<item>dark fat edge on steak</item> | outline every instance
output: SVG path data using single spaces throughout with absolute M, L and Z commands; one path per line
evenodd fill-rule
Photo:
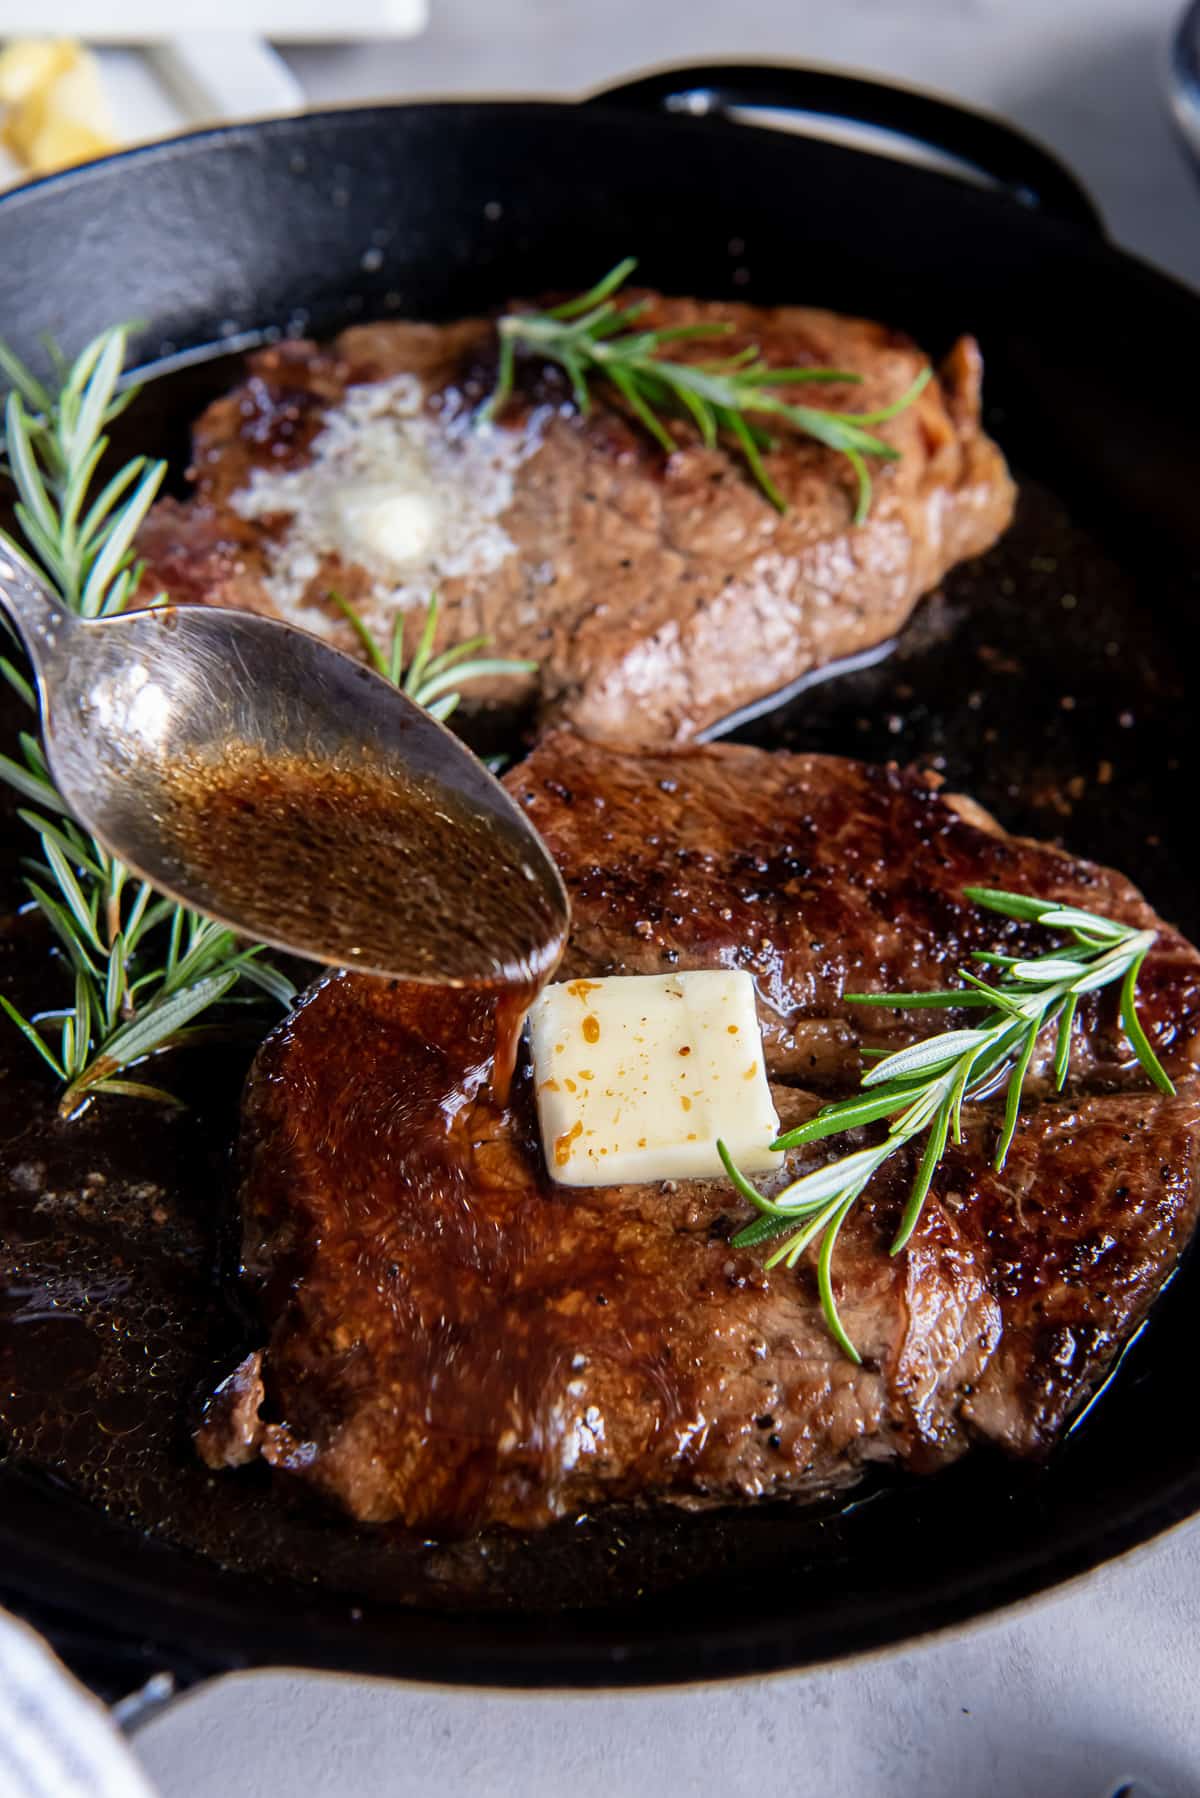
M 703 448 L 690 424 L 679 427 L 679 449 L 668 458 L 599 386 L 588 419 L 573 413 L 565 384 L 538 390 L 541 446 L 516 469 L 511 499 L 499 520 L 513 551 L 485 570 L 429 572 L 441 600 L 437 648 L 485 633 L 494 655 L 536 661 L 537 673 L 493 685 L 493 698 L 536 698 L 543 718 L 619 744 L 679 742 L 813 669 L 887 641 L 953 565 L 990 547 L 1011 520 L 1014 490 L 1001 453 L 981 427 L 981 359 L 974 341 L 962 339 L 915 403 L 877 428 L 900 459 L 873 462 L 874 500 L 866 523 L 854 527 L 855 477 L 843 457 L 812 440 L 784 432 L 765 460 L 788 511 L 776 513 L 735 451 Z M 327 348 L 291 341 L 251 356 L 244 384 L 209 407 L 195 427 L 191 500 L 159 502 L 139 534 L 148 593 L 164 588 L 176 599 L 276 611 L 271 579 L 284 518 L 245 518 L 232 501 L 257 471 L 303 467 L 328 415 L 351 389 L 411 372 L 424 387 L 429 417 L 445 421 L 484 399 L 494 374 L 494 330 L 485 320 L 439 326 L 394 322 L 352 328 Z M 723 354 L 757 343 L 771 364 L 843 368 L 861 377 L 860 384 L 812 389 L 812 405 L 871 413 L 897 401 L 926 363 L 923 353 L 904 336 L 880 324 L 800 307 L 768 308 L 647 296 L 646 324 L 724 323 Z M 330 590 L 361 606 L 372 591 L 371 576 L 331 539 L 291 617 L 323 629 L 352 654 L 362 650 Z M 711 340 L 673 346 L 679 358 L 712 356 Z M 408 613 L 409 651 L 423 623 L 421 607 Z
M 843 1231 L 837 1259 L 838 1302 L 865 1364 L 853 1367 L 827 1335 L 810 1258 L 789 1274 L 728 1243 L 745 1214 L 725 1181 L 565 1190 L 545 1176 L 526 1067 L 504 1112 L 487 1095 L 493 1017 L 486 998 L 327 976 L 260 1050 L 244 1109 L 244 1265 L 268 1330 L 267 1345 L 215 1394 L 197 1439 L 213 1466 L 261 1458 L 355 1516 L 449 1535 L 496 1523 L 531 1528 L 614 1499 L 698 1504 L 837 1491 L 875 1460 L 932 1470 L 984 1437 L 1021 1456 L 1045 1452 L 1137 1327 L 1192 1231 L 1196 1210 L 1200 957 L 1120 875 L 982 825 L 915 775 L 829 758 L 720 747 L 651 756 L 619 755 L 560 732 L 506 777 L 563 868 L 574 906 L 569 975 L 743 965 L 759 982 L 769 1067 L 785 1126 L 859 1081 L 858 1045 L 911 1035 L 914 1018 L 848 1006 L 845 991 L 946 985 L 972 947 L 1038 937 L 963 903 L 968 881 L 1035 892 L 1161 930 L 1138 989 L 1146 1031 L 1179 1088 L 1173 1098 L 1149 1090 L 1121 1035 L 1111 993 L 1089 999 L 1076 1021 L 1074 1075 L 1062 1096 L 1035 1081 L 1004 1174 L 992 1171 L 997 1108 L 971 1107 L 968 1139 L 944 1158 L 918 1230 L 900 1257 L 886 1252 L 914 1167 L 900 1155 L 875 1180 Z M 807 1168 L 838 1151 L 827 1142 L 791 1160 Z

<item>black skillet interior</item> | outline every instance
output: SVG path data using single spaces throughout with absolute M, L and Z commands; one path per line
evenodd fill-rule
M 1108 247 L 1070 177 L 1005 129 L 910 96 L 795 71 L 722 70 L 658 78 L 595 106 L 461 104 L 348 112 L 223 131 L 125 156 L 0 201 L 0 333 L 28 354 L 46 330 L 70 348 L 118 317 L 141 316 L 144 363 L 233 351 L 265 330 L 328 332 L 357 317 L 454 315 L 522 294 L 586 284 L 625 253 L 640 255 L 640 277 L 673 292 L 827 304 L 890 319 L 936 351 L 972 329 L 987 355 L 989 419 L 1024 481 L 1020 517 L 1007 543 L 928 602 L 889 660 L 834 679 L 744 730 L 749 740 L 934 764 L 1007 823 L 1125 867 L 1190 934 L 1200 934 L 1193 803 L 1191 619 L 1200 546 L 1190 435 L 1200 396 L 1197 300 Z M 192 1461 L 182 1423 L 198 1385 L 236 1350 L 241 1325 L 214 1296 L 239 1064 L 193 1069 L 198 1109 L 181 1123 L 128 1108 L 59 1128 L 19 1043 L 0 1040 L 0 1191 L 21 1262 L 0 1294 L 0 1421 L 11 1450 L 0 1466 L 0 1584 L 110 1690 L 165 1659 L 187 1676 L 220 1666 L 281 1661 L 506 1685 L 629 1683 L 721 1675 L 822 1661 L 949 1624 L 1065 1579 L 1200 1508 L 1200 1428 L 1190 1375 L 1195 1272 L 1184 1269 L 1103 1399 L 1046 1469 L 1011 1468 L 982 1453 L 941 1477 L 874 1486 L 839 1513 L 776 1507 L 692 1517 L 617 1517 L 561 1526 L 542 1537 L 439 1550 L 293 1511 L 248 1476 L 209 1478 Z M 799 137 L 694 116 L 704 94 L 748 104 L 850 112 L 941 143 L 1001 177 L 991 188 Z M 184 460 L 188 419 L 231 371 L 203 360 L 151 387 L 132 419 L 142 447 Z M 0 967 L 10 991 L 41 973 L 20 932 L 7 936 Z M 56 1280 L 60 1302 L 52 1316 L 39 1295 Z

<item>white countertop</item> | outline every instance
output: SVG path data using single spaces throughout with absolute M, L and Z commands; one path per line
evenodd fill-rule
M 137 1749 L 164 1798 L 417 1798 L 560 1798 L 627 1798 L 713 1792 L 724 1798 L 1042 1798 L 1103 1798 L 1125 1779 L 1140 1781 L 1139 1798 L 1189 1798 L 1200 1792 L 1200 1526 L 1190 1526 L 1076 1587 L 967 1633 L 826 1672 L 648 1695 L 507 1697 L 287 1673 L 234 1676 L 181 1700 L 140 1732 Z M 404 43 L 291 51 L 287 56 L 313 102 L 420 95 L 577 93 L 655 63 L 774 58 L 850 67 L 934 88 L 1006 114 L 1055 148 L 1087 182 L 1118 241 L 1200 285 L 1200 195 L 1166 120 L 1161 85 L 1173 0 L 837 0 L 434 0 L 427 35 Z

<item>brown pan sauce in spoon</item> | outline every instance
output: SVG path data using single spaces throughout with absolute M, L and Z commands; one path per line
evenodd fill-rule
M 496 1043 L 492 1088 L 499 1104 L 507 1097 L 525 1014 L 562 956 L 562 934 L 541 884 L 529 876 L 519 842 L 499 837 L 488 819 L 402 766 L 384 776 L 374 763 L 358 768 L 269 754 L 247 743 L 213 763 L 196 759 L 181 763 L 159 820 L 165 839 L 194 878 L 209 876 L 265 941 L 288 941 L 298 923 L 328 927 L 331 940 L 342 940 L 339 918 L 352 907 L 355 917 L 369 920 L 347 958 L 347 967 L 388 967 L 402 938 L 405 964 L 419 970 L 413 978 L 496 993 Z M 264 892 L 272 895 L 271 913 L 258 916 Z M 449 964 L 462 971 L 448 983 L 441 970 Z M 531 941 L 545 945 L 536 959 L 527 952 Z

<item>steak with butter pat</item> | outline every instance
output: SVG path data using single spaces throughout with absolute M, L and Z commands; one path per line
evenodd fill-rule
M 487 1091 L 495 1019 L 490 998 L 335 975 L 322 980 L 260 1050 L 244 1102 L 244 1272 L 261 1308 L 265 1345 L 214 1394 L 197 1440 L 211 1466 L 262 1460 L 356 1517 L 450 1535 L 497 1524 L 529 1528 L 615 1500 L 696 1505 L 837 1492 L 878 1461 L 929 1472 L 986 1440 L 1020 1456 L 1044 1454 L 1104 1377 L 1173 1268 L 1195 1225 L 1200 1114 L 1200 957 L 1120 875 L 990 827 L 912 775 L 841 760 L 728 747 L 628 756 L 558 734 L 506 777 L 562 867 L 575 910 L 568 974 L 743 965 L 756 975 L 775 1101 L 785 1127 L 859 1084 L 862 1043 L 892 1043 L 956 1017 L 855 1009 L 846 992 L 949 985 L 969 950 L 1001 941 L 1024 953 L 1046 934 L 981 913 L 960 896 L 967 882 L 1025 890 L 1160 930 L 1138 987 L 1143 1023 L 1178 1088 L 1174 1098 L 1150 1090 L 1120 1033 L 1112 992 L 1080 1005 L 1071 1084 L 1058 1095 L 1035 1073 L 1004 1174 L 992 1171 L 1000 1102 L 968 1107 L 965 1143 L 947 1151 L 908 1249 L 888 1254 L 916 1158 L 900 1153 L 873 1181 L 839 1238 L 835 1282 L 845 1325 L 864 1356 L 858 1368 L 831 1341 L 820 1311 L 811 1251 L 791 1273 L 729 1243 L 748 1211 L 725 1180 L 582 1189 L 555 1186 L 543 1165 L 528 1065 L 501 1110 Z M 792 1173 L 822 1163 L 848 1145 L 830 1140 L 790 1157 Z
M 209 407 L 194 430 L 193 498 L 159 502 L 139 534 L 148 594 L 164 587 L 175 600 L 230 605 L 287 617 L 362 653 L 332 593 L 351 601 L 387 641 L 399 593 L 411 652 L 433 588 L 441 596 L 438 648 L 484 634 L 493 655 L 535 661 L 537 671 L 467 692 L 536 701 L 542 720 L 564 721 L 591 738 L 659 745 L 680 743 L 813 670 L 876 646 L 899 632 L 916 604 L 956 563 L 987 550 L 1011 520 L 1014 492 L 1002 455 L 980 425 L 981 357 L 972 339 L 961 339 L 916 402 L 875 428 L 900 459 L 872 462 L 874 498 L 866 523 L 855 526 L 856 481 L 844 457 L 783 427 L 764 461 L 788 508 L 781 516 L 759 490 L 737 450 L 703 447 L 691 422 L 671 425 L 679 448 L 669 457 L 626 415 L 614 390 L 599 382 L 589 417 L 580 418 L 555 371 L 541 371 L 497 428 L 507 445 L 499 474 L 487 464 L 470 418 L 494 382 L 494 326 L 473 320 L 442 326 L 393 322 L 351 328 L 328 346 L 288 341 L 250 357 L 245 384 Z M 728 336 L 672 345 L 678 359 L 730 354 L 755 343 L 771 365 L 845 368 L 861 383 L 780 389 L 812 406 L 870 413 L 897 402 L 926 363 L 912 341 L 882 325 L 797 306 L 770 308 L 649 296 L 646 325 L 726 324 Z M 427 431 L 404 425 L 384 460 L 356 464 L 345 408 L 370 411 L 370 387 L 415 380 Z M 310 484 L 277 479 L 309 468 L 336 438 L 347 471 L 344 495 L 314 497 Z M 399 560 L 366 565 L 391 542 Z

